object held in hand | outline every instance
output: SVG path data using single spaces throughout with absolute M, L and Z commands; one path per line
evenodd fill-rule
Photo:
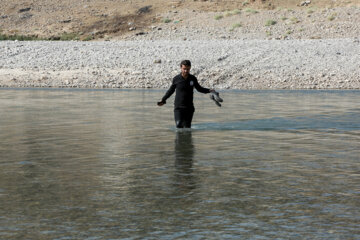
M 210 93 L 210 99 L 212 99 L 215 103 L 217 106 L 221 107 L 221 106 L 220 102 L 224 102 L 223 101 L 222 97 L 221 99 L 218 92 L 214 91 Z

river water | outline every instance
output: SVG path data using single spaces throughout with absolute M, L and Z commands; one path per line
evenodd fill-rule
M 82 90 L 0 89 L 0 239 L 360 239 L 360 91 L 221 91 L 224 102 L 220 109 L 205 94 L 195 93 L 195 113 L 192 130 L 178 131 L 174 128 L 172 97 L 165 106 L 157 108 L 156 104 L 166 90 Z

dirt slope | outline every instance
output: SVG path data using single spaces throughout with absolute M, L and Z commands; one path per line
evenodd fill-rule
M 307 6 L 301 6 L 302 0 L 247 0 L 239 1 L 217 0 L 208 1 L 204 0 L 163 1 L 157 0 L 144 1 L 140 0 L 81 0 L 77 1 L 69 0 L 2 0 L 0 6 L 0 33 L 4 35 L 22 35 L 56 39 L 63 38 L 87 40 L 96 39 L 121 39 L 147 28 L 155 24 L 158 25 L 163 23 L 165 15 L 170 12 L 175 12 L 180 13 L 191 10 L 193 15 L 202 14 L 201 21 L 206 25 L 206 18 L 203 17 L 204 13 L 210 13 L 209 18 L 213 18 L 213 12 L 223 12 L 236 9 L 244 11 L 246 9 L 258 9 L 258 14 L 260 15 L 270 10 L 280 9 L 292 9 L 292 11 L 300 11 L 309 6 L 313 8 L 320 9 L 339 7 L 360 7 L 360 0 L 314 0 Z M 202 25 L 197 22 L 195 25 Z

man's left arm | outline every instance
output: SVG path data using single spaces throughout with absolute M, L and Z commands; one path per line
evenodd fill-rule
M 205 93 L 209 93 L 214 91 L 216 90 L 212 89 L 205 88 L 201 86 L 200 85 L 198 82 L 197 78 L 195 76 L 194 78 L 194 86 L 198 92 Z

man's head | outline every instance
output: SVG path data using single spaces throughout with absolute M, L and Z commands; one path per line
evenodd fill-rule
M 188 60 L 183 60 L 180 65 L 181 69 L 181 73 L 183 77 L 187 77 L 189 75 L 191 67 L 191 62 Z

